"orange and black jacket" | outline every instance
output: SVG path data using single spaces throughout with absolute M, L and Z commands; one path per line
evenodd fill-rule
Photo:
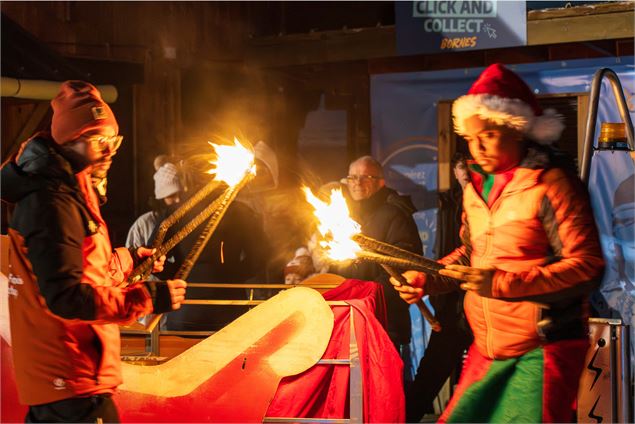
M 2 200 L 15 205 L 9 225 L 10 246 L 9 305 L 13 355 L 20 402 L 29 405 L 43 404 L 71 397 L 110 393 L 121 383 L 119 323 L 125 323 L 152 312 L 164 312 L 170 309 L 169 291 L 164 283 L 144 283 L 126 288 L 117 287 L 131 271 L 134 265 L 133 255 L 126 249 L 112 250 L 106 225 L 101 216 L 97 197 L 91 186 L 89 168 L 76 172 L 47 134 L 41 133 L 25 143 L 20 153 L 4 165 L 1 172 Z
M 495 268 L 492 286 L 484 296 L 471 292 L 465 293 L 464 308 L 480 353 L 487 357 L 498 359 L 519 356 L 547 342 L 567 339 L 586 338 L 586 324 L 588 316 L 588 294 L 600 284 L 604 265 L 599 239 L 586 189 L 576 177 L 552 165 L 550 151 L 530 147 L 527 155 L 495 201 L 489 206 L 471 182 L 464 191 L 461 237 L 464 244 L 440 261 L 445 264 L 457 263 L 479 268 Z M 438 278 L 426 282 L 426 293 L 445 292 L 452 284 Z

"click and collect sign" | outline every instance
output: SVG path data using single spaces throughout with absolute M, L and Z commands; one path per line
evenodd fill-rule
M 457 1 L 424 0 L 414 1 L 396 2 L 396 18 L 397 50 L 399 55 L 409 55 L 450 51 L 476 50 L 526 45 L 526 5 L 524 1 Z

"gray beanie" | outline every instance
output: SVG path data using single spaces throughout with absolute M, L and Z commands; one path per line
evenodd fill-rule
M 155 189 L 155 199 L 163 199 L 179 192 L 182 190 L 178 175 L 178 169 L 173 163 L 165 163 L 158 169 L 154 175 Z

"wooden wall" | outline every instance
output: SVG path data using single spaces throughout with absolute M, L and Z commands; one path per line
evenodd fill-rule
M 284 23 L 279 4 L 275 2 L 57 2 L 2 2 L 0 6 L 3 13 L 16 22 L 40 41 L 68 58 L 108 60 L 108 69 L 121 95 L 113 107 L 121 124 L 125 142 L 114 163 L 110 176 L 109 201 L 104 209 L 116 245 L 122 245 L 127 230 L 134 219 L 148 209 L 146 201 L 153 193 L 152 162 L 157 153 L 184 157 L 208 149 L 206 141 L 217 137 L 230 138 L 237 136 L 267 142 L 279 156 L 281 186 L 290 185 L 302 178 L 296 143 L 307 113 L 315 107 L 314 101 L 322 91 L 327 94 L 329 102 L 349 112 L 349 141 L 352 148 L 347 154 L 351 158 L 368 152 L 370 144 L 369 128 L 368 75 L 365 62 L 319 69 L 277 69 L 252 63 L 245 59 L 252 34 L 277 33 L 276 28 Z M 140 64 L 143 68 L 143 82 L 131 85 L 126 64 Z M 8 126 L 3 122 L 3 127 L 22 128 L 23 124 Z M 342 167 L 336 174 L 343 176 L 347 170 Z
M 67 57 L 92 58 L 120 63 L 136 63 L 144 66 L 143 83 L 127 87 L 117 86 L 122 95 L 117 103 L 130 102 L 126 105 L 113 105 L 115 112 L 129 114 L 118 118 L 129 123 L 122 130 L 128 144 L 133 144 L 119 156 L 130 154 L 132 158 L 118 158 L 114 166 L 126 174 L 128 191 L 133 192 L 133 208 L 128 204 L 117 208 L 117 215 L 126 206 L 129 210 L 121 220 L 122 226 L 146 208 L 145 201 L 152 192 L 152 159 L 158 153 L 179 154 L 183 143 L 214 132 L 221 126 L 219 118 L 210 123 L 209 117 L 223 117 L 225 107 L 239 101 L 252 107 L 249 111 L 252 118 L 267 111 L 266 90 L 262 85 L 256 89 L 247 70 L 242 66 L 245 42 L 249 32 L 250 10 L 247 3 L 235 2 L 1 2 L 2 12 L 47 45 Z M 111 84 L 125 79 L 114 67 Z M 223 79 L 223 75 L 242 75 L 244 79 L 236 78 L 228 85 Z M 182 108 L 187 111 L 205 111 L 193 117 L 182 115 Z M 3 125 L 3 130 L 7 127 L 14 133 L 25 124 Z M 26 105 L 19 110 L 26 111 L 34 106 Z M 239 127 L 237 122 L 236 132 L 249 132 Z M 251 131 L 257 140 L 265 137 Z M 197 104 L 188 104 L 191 97 Z M 15 120 L 26 119 L 15 115 Z M 189 91 L 183 94 L 183 85 Z M 240 90 L 240 99 L 234 94 Z
M 336 31 L 300 31 L 300 35 L 285 35 L 306 5 L 281 2 L 179 2 L 175 1 L 111 2 L 1 2 L 1 11 L 40 40 L 66 57 L 111 61 L 106 72 L 123 95 L 114 107 L 122 122 L 126 145 L 115 162 L 116 185 L 127 185 L 131 196 L 114 199 L 111 212 L 115 220 L 115 231 L 123 232 L 136 216 L 147 209 L 145 201 L 153 192 L 152 159 L 161 153 L 184 156 L 206 148 L 205 142 L 215 136 L 230 138 L 236 135 L 266 142 L 279 154 L 282 184 L 299 172 L 297 160 L 297 139 L 308 112 L 315 108 L 320 93 L 325 93 L 328 105 L 348 112 L 348 160 L 370 152 L 370 119 L 369 74 L 481 66 L 496 60 L 513 63 L 522 63 L 549 60 L 632 54 L 632 38 L 618 40 L 606 34 L 589 34 L 590 43 L 576 40 L 567 44 L 557 44 L 558 34 L 550 32 L 555 44 L 462 53 L 397 57 L 394 52 L 394 27 L 383 27 L 385 10 L 393 10 L 390 2 L 375 3 L 376 9 L 377 26 Z M 10 133 L 13 138 L 24 125 L 5 125 L 6 117 L 16 120 L 24 119 L 35 106 L 27 104 L 3 117 L 3 140 Z M 632 15 L 632 2 L 603 5 L 625 19 Z M 143 69 L 142 82 L 131 84 L 127 64 L 137 64 Z M 346 15 L 347 10 L 341 4 L 313 5 L 334 14 Z M 547 17 L 531 12 L 528 19 L 536 25 L 550 21 Z M 608 23 L 607 13 L 597 17 Z M 333 171 L 344 175 L 346 169 Z

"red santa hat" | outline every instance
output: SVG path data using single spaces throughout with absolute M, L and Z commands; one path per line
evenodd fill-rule
M 475 115 L 494 122 L 499 125 L 505 125 L 521 132 L 531 139 L 541 144 L 549 144 L 558 140 L 564 127 L 562 116 L 552 109 L 542 110 L 534 94 L 524 81 L 516 74 L 501 64 L 493 64 L 484 70 L 472 86 L 466 95 L 458 98 L 453 105 L 453 115 L 455 130 L 458 134 L 465 134 L 464 120 Z

